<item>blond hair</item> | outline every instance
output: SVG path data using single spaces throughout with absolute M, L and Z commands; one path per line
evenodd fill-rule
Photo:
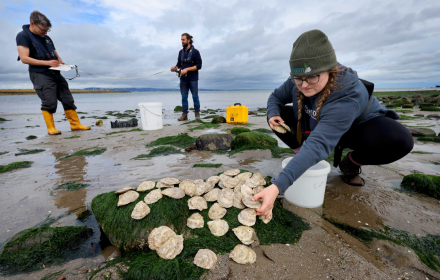
M 329 76 L 328 80 L 325 86 L 321 92 L 320 91 L 316 112 L 316 118 L 319 123 L 320 120 L 320 113 L 323 105 L 326 100 L 330 95 L 335 88 L 336 84 L 336 78 L 339 70 L 340 69 L 336 66 L 329 70 Z M 301 121 L 303 108 L 304 98 L 304 94 L 300 91 L 298 91 L 297 99 L 298 105 L 298 116 L 297 131 L 296 135 L 298 143 L 302 146 L 302 138 Z

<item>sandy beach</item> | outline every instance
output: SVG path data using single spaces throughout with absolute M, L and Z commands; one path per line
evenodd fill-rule
M 143 160 L 131 160 L 136 156 L 147 153 L 152 149 L 145 146 L 156 138 L 184 133 L 194 137 L 209 133 L 224 133 L 238 125 L 221 124 L 219 128 L 189 131 L 191 125 L 176 122 L 180 114 L 172 112 L 173 103 L 164 107 L 164 126 L 161 130 L 112 133 L 118 131 L 125 131 L 133 128 L 111 129 L 110 124 L 116 117 L 109 116 L 101 127 L 95 126 L 89 131 L 71 132 L 60 107 L 55 117 L 55 125 L 63 134 L 54 136 L 47 136 L 43 118 L 37 109 L 30 113 L 15 113 L 11 110 L 2 110 L 0 117 L 11 121 L 0 122 L 0 152 L 8 152 L 0 156 L 0 166 L 17 161 L 34 161 L 31 167 L 1 174 L 0 187 L 2 193 L 0 201 L 0 252 L 11 237 L 19 231 L 29 228 L 49 219 L 55 219 L 51 226 L 84 225 L 93 228 L 94 234 L 81 248 L 74 260 L 58 266 L 51 266 L 31 273 L 4 277 L 0 279 L 38 279 L 60 271 L 69 279 L 88 279 L 91 272 L 103 266 L 113 247 L 102 241 L 100 228 L 93 215 L 83 223 L 77 218 L 90 207 L 92 199 L 99 194 L 127 187 L 136 187 L 145 180 L 157 181 L 165 177 L 175 177 L 181 179 L 205 179 L 217 173 L 234 168 L 243 169 L 274 177 L 282 170 L 281 161 L 291 155 L 285 155 L 281 158 L 273 158 L 269 150 L 255 150 L 229 155 L 195 150 Z M 423 264 L 413 250 L 384 240 L 375 240 L 367 245 L 325 220 L 333 219 L 353 227 L 378 230 L 384 225 L 420 236 L 440 233 L 440 203 L 437 199 L 401 191 L 400 186 L 403 176 L 414 173 L 440 175 L 439 155 L 440 144 L 416 141 L 414 151 L 432 152 L 432 154 L 411 153 L 399 161 L 387 165 L 362 167 L 362 176 L 367 184 L 360 188 L 347 185 L 341 179 L 339 170 L 333 167 L 328 177 L 324 205 L 318 208 L 309 209 L 301 208 L 281 199 L 284 208 L 303 218 L 312 228 L 303 232 L 302 237 L 297 244 L 283 244 L 263 245 L 257 251 L 257 262 L 251 265 L 240 265 L 229 259 L 227 254 L 219 257 L 219 263 L 206 279 L 440 279 L 440 274 Z M 56 160 L 76 151 L 93 147 L 106 147 L 106 151 L 102 155 L 86 157 L 71 157 L 61 161 Z M 427 126 L 438 134 L 440 130 L 440 119 L 423 119 L 401 121 L 409 126 Z M 74 191 L 54 190 L 58 185 L 70 181 L 89 183 L 89 187 Z M 248 129 L 268 128 L 265 116 L 249 116 Z M 77 108 L 88 113 L 80 116 L 103 116 L 112 105 L 106 104 L 104 109 Z M 18 149 L 45 149 L 41 153 L 16 156 Z M 220 168 L 207 168 L 193 167 L 197 163 L 222 163 Z M 83 118 L 82 123 L 89 126 L 95 123 L 95 118 Z M 102 272 L 92 279 L 103 279 L 106 273 Z M 35 135 L 37 139 L 25 140 L 28 135 Z M 414 109 L 411 115 L 425 112 Z M 113 104 L 113 110 L 121 110 L 117 105 Z M 194 120 L 194 115 L 190 113 L 190 120 Z M 430 114 L 440 115 L 439 111 Z

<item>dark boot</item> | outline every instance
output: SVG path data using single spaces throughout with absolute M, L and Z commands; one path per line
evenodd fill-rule
M 184 112 L 180 118 L 178 118 L 178 121 L 184 121 L 188 120 L 186 112 L 185 114 Z
M 200 113 L 199 112 L 195 112 L 195 118 L 196 120 L 200 120 Z
M 353 186 L 364 186 L 365 182 L 359 175 L 362 171 L 360 165 L 354 163 L 350 158 L 350 154 L 346 154 L 348 155 L 341 161 L 339 165 L 340 169 L 343 173 L 342 180 L 346 183 Z

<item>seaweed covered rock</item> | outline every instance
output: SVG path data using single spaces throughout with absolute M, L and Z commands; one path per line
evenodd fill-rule
M 411 174 L 404 177 L 401 184 L 404 188 L 409 190 L 428 195 L 437 199 L 440 199 L 440 176 L 433 175 L 417 174 Z
M 238 149 L 246 147 L 253 148 L 261 148 L 263 149 L 269 147 L 276 147 L 278 144 L 277 140 L 263 133 L 251 132 L 244 132 L 246 133 L 241 133 L 235 137 L 231 144 L 231 147 L 234 151 L 234 149 Z
M 199 136 L 196 141 L 196 148 L 199 150 L 207 150 L 211 151 L 222 150 L 229 150 L 231 147 L 231 142 L 233 141 L 234 137 L 233 135 L 227 134 L 205 134 L 200 136 Z
M 182 112 L 182 106 L 177 106 L 174 108 L 174 112 Z
M 417 127 L 408 127 L 408 129 L 413 136 L 436 136 L 436 135 L 435 131 L 429 128 Z
M 93 234 L 93 229 L 82 226 L 67 226 L 65 227 L 40 227 L 23 230 L 15 235 L 6 244 L 3 251 L 0 256 L 0 273 L 7 275 L 32 271 L 43 268 L 43 264 L 46 266 L 54 264 L 58 264 L 68 260 L 69 255 L 71 259 L 71 254 L 65 253 L 76 249 Z
M 237 135 L 241 133 L 247 132 L 251 132 L 251 130 L 247 128 L 241 127 L 235 127 L 231 129 L 231 134 Z
M 222 116 L 217 116 L 213 118 L 211 122 L 211 124 L 215 124 L 226 123 L 226 119 Z

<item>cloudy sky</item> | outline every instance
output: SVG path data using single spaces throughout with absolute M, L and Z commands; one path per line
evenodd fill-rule
M 29 20 L 30 13 L 36 9 L 45 14 L 52 22 L 52 30 L 49 34 L 64 62 L 78 65 L 80 70 L 103 76 L 126 78 L 135 77 L 147 77 L 133 80 L 106 79 L 83 75 L 70 82 L 71 88 L 98 87 L 139 87 L 178 88 L 178 78 L 168 69 L 176 63 L 180 42 L 180 34 L 187 32 L 194 36 L 194 45 L 201 53 L 203 65 L 200 75 L 199 88 L 220 89 L 272 89 L 279 86 L 289 75 L 289 57 L 293 43 L 300 34 L 311 29 L 320 29 L 327 34 L 334 47 L 339 62 L 357 70 L 360 76 L 375 83 L 377 88 L 432 87 L 440 83 L 440 0 L 358 1 L 330 0 L 312 1 L 202 0 L 24 0 L 0 0 L 0 88 L 31 88 L 27 66 L 17 61 L 16 35 Z M 65 77 L 74 77 L 74 71 L 64 72 Z M 163 70 L 167 72 L 154 76 L 147 76 Z

